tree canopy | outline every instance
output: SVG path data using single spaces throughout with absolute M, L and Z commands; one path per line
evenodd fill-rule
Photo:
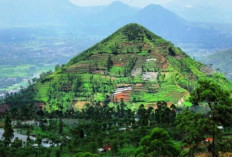
M 154 128 L 149 135 L 146 136 L 141 139 L 140 146 L 137 150 L 136 152 L 136 156 L 143 157 L 150 156 L 154 156 L 159 157 L 164 156 L 175 157 L 179 155 L 179 151 L 177 147 L 175 145 L 173 141 L 166 130 L 161 128 Z

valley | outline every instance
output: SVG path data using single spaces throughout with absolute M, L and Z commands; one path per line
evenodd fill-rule
M 0 40 L 0 56 L 1 54 L 0 63 L 0 93 L 2 94 L 8 91 L 16 90 L 20 89 L 20 86 L 27 87 L 28 81 L 34 78 L 38 78 L 41 73 L 46 72 L 51 70 L 54 71 L 56 65 L 64 64 L 71 58 L 87 47 L 95 43 L 97 40 L 96 38 L 86 37 L 74 37 L 75 35 L 71 36 L 63 35 L 62 32 L 52 31 L 49 27 L 43 31 L 44 35 L 42 36 L 40 33 L 42 28 L 33 29 L 31 28 L 10 28 L 8 29 L 1 30 L 1 34 L 2 40 Z M 25 31 L 23 35 L 19 33 Z
M 199 58 L 202 62 L 210 66 L 217 71 L 223 73 L 228 79 L 232 80 L 231 65 L 232 57 L 232 53 L 231 49 L 227 49 L 229 50 L 224 50 L 218 51 L 212 54 Z

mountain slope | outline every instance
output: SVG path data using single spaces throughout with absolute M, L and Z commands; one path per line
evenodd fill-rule
M 167 101 L 170 105 L 173 103 L 180 105 L 186 99 L 186 104 L 189 93 L 194 89 L 197 80 L 207 78 L 211 79 L 223 84 L 227 88 L 231 88 L 231 83 L 222 76 L 218 74 L 214 74 L 212 70 L 188 57 L 186 54 L 169 42 L 154 34 L 142 26 L 135 24 L 129 24 L 117 31 L 106 39 L 75 57 L 66 65 L 61 67 L 53 73 L 42 78 L 29 88 L 32 92 L 30 103 L 35 102 L 45 104 L 46 111 L 51 111 L 61 109 L 67 109 L 71 107 L 77 108 L 81 108 L 88 103 L 92 103 L 107 104 L 113 106 L 121 101 L 125 102 L 126 106 L 135 110 L 141 104 L 154 107 L 158 101 Z M 18 106 L 23 102 L 17 102 Z
M 196 26 L 186 21 L 174 13 L 158 5 L 151 5 L 141 10 L 134 15 L 131 22 L 135 22 L 140 24 L 146 27 L 155 33 L 175 43 L 192 43 L 198 47 L 205 48 L 209 49 L 216 48 L 230 47 L 232 41 L 227 34 L 223 34 L 214 30 L 206 29 L 199 27 Z
M 165 38 L 171 39 L 174 40 L 183 38 L 181 36 L 181 35 L 187 32 L 185 31 L 192 27 L 185 21 L 179 17 L 175 14 L 171 12 L 159 5 L 149 5 L 135 14 L 133 18 L 134 21 L 141 24 L 150 29 L 156 33 L 160 35 L 165 36 Z M 180 33 L 182 30 L 182 34 Z

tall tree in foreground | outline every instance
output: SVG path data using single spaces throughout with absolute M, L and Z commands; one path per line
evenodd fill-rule
M 7 115 L 6 115 L 4 123 L 4 128 L 3 139 L 6 147 L 7 146 L 11 143 L 11 140 L 14 136 L 14 132 L 11 125 L 11 120 L 9 116 Z
M 183 134 L 182 136 L 184 137 L 184 142 L 189 150 L 187 153 L 189 157 L 194 157 L 196 152 L 199 147 L 200 143 L 205 140 L 205 136 L 212 134 L 215 130 L 213 129 L 216 128 L 215 123 L 209 118 L 205 115 L 204 114 L 191 112 L 190 110 L 185 110 L 180 114 L 178 115 L 176 120 L 177 128 L 181 129 Z M 217 132 L 215 132 L 215 134 L 220 135 L 217 130 Z
M 206 104 L 208 105 L 210 109 L 210 113 L 209 114 L 212 118 L 217 124 L 227 126 L 231 126 L 232 124 L 231 117 L 232 119 L 232 113 L 231 115 L 232 107 L 232 100 L 230 97 L 230 95 L 231 93 L 223 89 L 222 88 L 221 86 L 211 81 L 207 80 L 202 80 L 204 81 L 199 81 L 199 85 L 191 94 L 190 100 L 193 104 L 198 106 L 199 105 Z
M 215 140 L 216 142 L 215 137 L 217 129 L 217 126 L 231 126 L 232 124 L 232 113 L 231 115 L 232 109 L 232 105 L 231 103 L 232 101 L 230 97 L 231 93 L 223 89 L 217 84 L 211 81 L 207 80 L 202 80 L 204 81 L 199 81 L 199 86 L 195 89 L 193 93 L 191 93 L 190 101 L 195 105 L 201 105 L 206 104 L 209 106 L 210 110 L 207 117 L 215 123 L 211 124 L 214 128 L 212 133 L 213 139 L 212 153 L 213 157 L 216 157 L 218 153 L 215 149 L 215 144 L 216 146 Z
M 136 151 L 136 156 L 139 157 L 143 157 L 152 156 L 161 157 L 165 156 L 172 157 L 176 157 L 178 156 L 180 152 L 174 144 L 173 140 L 172 140 L 167 131 L 161 128 L 156 128 L 152 130 L 150 134 L 142 138 L 140 144 L 139 148 Z

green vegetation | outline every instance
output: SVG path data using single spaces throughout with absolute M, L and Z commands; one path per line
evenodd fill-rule
M 33 79 L 36 75 L 36 77 L 40 75 L 39 74 L 45 71 L 55 70 L 54 69 L 52 65 L 46 65 L 40 66 L 42 65 L 34 65 L 26 64 L 24 65 L 12 66 L 0 65 L 0 93 L 6 91 L 14 90 L 16 89 L 20 89 L 20 87 L 24 87 L 28 86 L 28 80 Z
M 3 143 L 6 145 L 4 146 L 8 146 L 11 142 L 11 141 L 14 136 L 13 132 L 14 132 L 11 125 L 11 120 L 8 115 L 7 117 L 6 115 L 5 120 L 4 125 L 5 123 L 4 128 L 4 132 L 2 136 L 3 138 Z
M 232 85 L 225 77 L 219 74 L 209 74 L 202 71 L 206 66 L 199 63 L 190 58 L 183 52 L 172 44 L 155 35 L 145 28 L 136 24 L 129 24 L 119 30 L 104 40 L 74 58 L 66 65 L 56 67 L 56 71 L 53 73 L 50 72 L 41 74 L 40 79 L 33 80 L 32 85 L 23 91 L 30 93 L 26 103 L 21 99 L 17 99 L 24 94 L 16 94 L 16 99 L 12 96 L 8 95 L 5 102 L 11 105 L 26 105 L 29 102 L 39 102 L 45 104 L 45 109 L 50 112 L 56 110 L 60 110 L 64 111 L 76 106 L 83 107 L 85 103 L 94 103 L 98 102 L 103 103 L 109 101 L 114 103 L 123 99 L 127 105 L 135 109 L 139 106 L 129 105 L 135 103 L 151 104 L 155 105 L 159 101 L 164 101 L 175 104 L 179 103 L 184 104 L 191 105 L 188 101 L 188 96 L 196 87 L 198 80 L 207 79 L 221 83 L 227 89 L 231 89 Z M 128 95 L 121 97 L 120 92 L 115 94 L 114 99 L 112 94 L 120 88 L 131 87 Z
M 218 85 L 212 82 L 206 81 L 201 81 L 196 89 L 191 94 L 189 99 L 195 105 L 205 105 L 207 102 L 212 105 L 212 110 L 202 112 L 194 111 L 197 107 L 189 108 L 193 111 L 186 109 L 182 111 L 173 104 L 169 108 L 166 102 L 157 102 L 157 108 L 150 107 L 148 108 L 140 104 L 136 112 L 126 107 L 126 104 L 122 101 L 112 108 L 108 101 L 103 106 L 99 103 L 90 104 L 86 104 L 86 107 L 79 111 L 75 111 L 71 109 L 64 112 L 59 111 L 47 112 L 31 106 L 23 106 L 20 108 L 14 108 L 9 111 L 5 119 L 4 139 L 0 143 L 0 153 L 6 157 L 10 157 L 13 155 L 20 157 L 28 156 L 29 157 L 66 157 L 87 156 L 94 157 L 100 156 L 104 157 L 111 156 L 121 157 L 126 156 L 146 157 L 153 156 L 161 157 L 166 155 L 175 157 L 194 156 L 198 153 L 209 154 L 216 154 L 213 156 L 223 156 L 223 152 L 232 152 L 231 138 L 232 128 L 231 120 L 232 101 L 230 97 L 230 93 L 224 90 Z M 11 119 L 18 122 L 12 126 L 28 137 L 24 143 L 21 139 L 16 139 L 12 142 L 5 143 L 7 139 L 12 138 L 12 129 L 10 123 Z M 44 147 L 44 141 L 49 141 L 49 147 Z M 25 120 L 35 120 L 36 124 L 32 121 L 24 124 Z M 225 117 L 218 114 L 223 111 Z M 210 142 L 205 141 L 207 139 L 214 139 Z M 218 129 L 219 124 L 224 129 Z
M 0 66 L 0 69 L 1 77 L 26 77 L 33 67 L 36 67 L 32 65 L 20 65 L 18 66 L 10 67 L 4 66 Z
M 200 81 L 198 86 L 191 95 L 190 99 L 193 104 L 197 106 L 200 105 L 204 105 L 206 102 L 210 109 L 206 114 L 199 113 L 195 113 L 188 110 L 181 113 L 183 114 L 178 115 L 177 120 L 178 127 L 183 130 L 186 134 L 185 138 L 187 145 L 191 145 L 189 153 L 194 156 L 196 152 L 199 148 L 202 141 L 204 137 L 209 136 L 213 138 L 212 143 L 208 145 L 208 149 L 212 154 L 213 157 L 219 156 L 219 149 L 224 150 L 226 140 L 221 140 L 227 136 L 218 128 L 225 129 L 223 127 L 227 127 L 232 125 L 231 121 L 232 117 L 231 114 L 232 110 L 231 99 L 230 95 L 231 93 L 223 89 L 219 85 L 212 82 L 205 80 L 207 81 Z M 227 151 L 231 151 L 230 147 Z
M 137 156 L 141 157 L 146 156 L 165 156 L 174 157 L 179 156 L 180 150 L 177 149 L 174 144 L 172 140 L 168 134 L 166 130 L 160 128 L 156 128 L 152 130 L 150 135 L 148 135 L 141 139 L 140 147 L 138 148 L 136 152 Z
M 42 73 L 38 79 L 33 79 L 28 87 L 15 94 L 8 94 L 3 101 L 5 106 L 10 104 L 11 108 L 6 117 L 5 128 L 9 128 L 10 118 L 16 121 L 13 127 L 18 129 L 22 134 L 27 135 L 27 140 L 23 142 L 19 139 L 12 141 L 6 140 L 11 143 L 4 146 L 4 141 L 0 141 L 0 152 L 5 157 L 17 156 L 22 157 L 26 156 L 31 157 L 68 157 L 85 156 L 90 157 L 101 156 L 105 157 L 110 156 L 121 157 L 126 156 L 147 157 L 154 156 L 161 157 L 166 156 L 175 157 L 194 156 L 199 153 L 215 157 L 225 153 L 232 152 L 231 137 L 232 129 L 231 118 L 232 107 L 231 90 L 232 84 L 222 74 L 205 72 L 207 67 L 192 59 L 174 45 L 155 35 L 138 24 L 129 24 L 101 42 L 72 59 L 67 65 L 57 66 L 55 72 Z M 43 146 L 46 141 L 49 147 Z M 26 123 L 25 120 L 34 120 Z M 30 135 L 34 136 L 33 140 Z

